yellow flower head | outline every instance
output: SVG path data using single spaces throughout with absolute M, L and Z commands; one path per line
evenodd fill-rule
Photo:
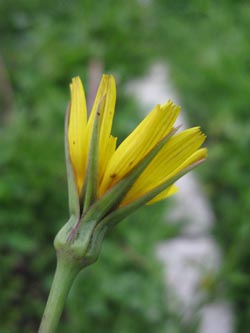
M 200 148 L 205 139 L 198 126 L 188 129 L 176 134 L 178 128 L 174 127 L 180 108 L 170 101 L 162 105 L 157 105 L 122 143 L 117 147 L 115 138 L 111 135 L 111 131 L 114 114 L 116 95 L 115 79 L 110 75 L 103 75 L 91 112 L 88 118 L 84 90 L 79 77 L 74 78 L 70 86 L 71 92 L 71 102 L 66 113 L 65 126 L 65 149 L 69 195 L 69 201 L 70 219 L 57 234 L 54 244 L 59 254 L 71 259 L 78 264 L 85 266 L 94 262 L 98 257 L 105 234 L 109 229 L 142 205 L 154 203 L 167 197 L 176 192 L 175 181 L 205 160 L 208 151 L 204 148 Z
M 98 201 L 105 206 L 104 212 L 100 218 L 107 216 L 110 212 L 115 210 L 122 212 L 130 208 L 162 200 L 176 192 L 175 181 L 192 168 L 204 161 L 207 155 L 207 149 L 200 148 L 205 139 L 205 135 L 196 127 L 188 129 L 176 134 L 175 122 L 180 110 L 173 102 L 169 101 L 162 105 L 157 105 L 122 143 L 117 148 L 116 138 L 111 135 L 112 125 L 114 114 L 116 95 L 116 88 L 115 81 L 112 75 L 103 75 L 101 82 L 98 89 L 92 110 L 88 119 L 84 90 L 79 77 L 74 78 L 70 86 L 71 92 L 71 101 L 66 122 L 66 149 L 70 166 L 73 170 L 73 177 L 68 185 L 71 193 L 74 186 L 78 200 L 81 213 L 86 211 Z M 113 203 L 107 203 L 114 199 Z M 96 209 L 100 208 L 97 203 Z

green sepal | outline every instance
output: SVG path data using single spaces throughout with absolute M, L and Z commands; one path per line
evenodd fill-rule
M 96 261 L 99 255 L 102 243 L 103 238 L 106 231 L 107 227 L 97 228 L 97 222 L 93 220 L 83 224 L 77 231 L 76 229 L 75 237 L 71 240 L 70 238 L 75 229 L 77 222 L 76 218 L 73 215 L 69 220 L 61 229 L 56 236 L 54 241 L 54 245 L 58 254 L 62 257 L 66 257 L 82 267 L 84 267 Z
M 97 195 L 98 177 L 98 162 L 99 140 L 99 136 L 100 116 L 102 111 L 101 108 L 103 108 L 103 101 L 105 97 L 100 100 L 95 116 L 90 142 L 88 155 L 87 168 L 86 179 L 86 183 L 83 189 L 84 204 L 83 205 L 83 212 L 85 212 L 89 207 L 96 199 Z
M 171 132 L 160 141 L 140 162 L 122 179 L 108 191 L 98 200 L 97 200 L 81 218 L 81 225 L 86 221 L 94 220 L 99 221 L 113 209 L 115 209 L 132 186 L 136 180 L 162 148 L 170 138 L 174 135 L 178 128 L 174 128 Z
M 72 164 L 69 151 L 68 134 L 69 112 L 70 114 L 70 104 L 69 104 L 66 111 L 65 122 L 65 129 L 64 133 L 65 133 L 64 139 L 65 145 L 65 154 L 66 166 L 67 176 L 68 188 L 69 208 L 70 216 L 75 215 L 79 220 L 80 214 L 80 205 L 76 182 Z
M 92 236 L 90 240 L 89 245 L 87 249 L 87 257 L 90 262 L 91 260 L 91 263 L 95 262 L 97 260 L 100 253 L 102 247 L 102 243 L 105 235 L 108 230 L 108 226 L 107 225 L 103 225 L 97 224 L 96 225 L 93 231 Z
M 100 223 L 101 226 L 108 225 L 106 226 L 111 227 L 115 225 L 132 213 L 140 207 L 143 206 L 168 187 L 172 185 L 179 179 L 196 167 L 202 163 L 206 159 L 203 159 L 199 161 L 194 163 L 188 167 L 184 169 L 166 182 L 155 188 L 151 191 L 140 197 L 127 205 L 117 209 L 104 218 Z

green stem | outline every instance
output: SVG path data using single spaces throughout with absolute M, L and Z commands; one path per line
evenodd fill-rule
M 49 296 L 42 319 L 38 333 L 55 333 L 60 318 L 62 313 L 67 296 L 74 280 L 80 270 L 80 266 L 73 262 L 68 258 L 59 254 L 57 260 L 57 265 L 55 274 L 53 282 L 51 288 Z

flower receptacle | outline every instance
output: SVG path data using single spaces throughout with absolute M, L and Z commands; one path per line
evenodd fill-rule
M 98 258 L 102 245 L 102 241 L 107 229 L 106 225 L 102 226 L 98 226 L 96 221 L 92 220 L 88 222 L 81 223 L 77 223 L 75 216 L 71 216 L 69 220 L 60 230 L 56 236 L 54 241 L 54 245 L 58 256 L 66 258 L 78 265 L 80 269 L 89 265 L 95 262 Z

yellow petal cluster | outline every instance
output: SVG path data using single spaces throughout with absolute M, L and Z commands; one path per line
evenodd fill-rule
M 181 109 L 171 101 L 161 105 L 157 105 L 122 143 L 116 149 L 116 139 L 111 135 L 111 131 L 114 114 L 116 97 L 116 90 L 115 81 L 112 75 L 103 75 L 89 118 L 88 120 L 85 96 L 81 81 L 79 77 L 73 79 L 71 86 L 71 100 L 68 129 L 68 136 L 69 152 L 79 195 L 80 195 L 84 186 L 86 176 L 90 141 L 96 114 L 100 114 L 98 152 L 98 183 L 97 196 L 102 197 L 107 191 L 130 173 L 158 143 L 173 131 L 175 122 Z M 137 179 L 119 205 L 124 206 L 162 184 L 189 166 L 206 158 L 207 152 L 205 148 L 200 148 L 206 137 L 197 126 L 183 131 L 178 134 L 172 136 Z M 173 185 L 156 196 L 150 203 L 163 199 L 175 193 L 177 188 Z
M 116 138 L 110 135 L 114 115 L 116 96 L 116 89 L 114 77 L 110 75 L 103 75 L 101 82 L 98 89 L 91 113 L 87 121 L 87 113 L 86 100 L 83 87 L 79 77 L 73 78 L 72 82 L 70 86 L 71 92 L 71 99 L 68 132 L 68 137 L 69 151 L 77 185 L 78 193 L 80 194 L 84 185 L 87 168 L 88 154 L 90 141 L 96 113 L 100 113 L 100 125 L 99 142 L 101 143 L 99 146 L 98 162 L 99 170 L 99 178 L 102 178 L 107 164 L 116 147 Z

